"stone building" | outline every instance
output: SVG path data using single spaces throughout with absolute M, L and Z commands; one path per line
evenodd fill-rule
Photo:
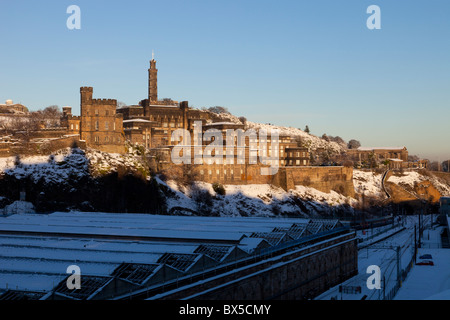
M 117 100 L 113 99 L 92 99 L 93 87 L 80 87 L 81 101 L 80 139 L 86 142 L 86 146 L 95 148 L 106 152 L 117 153 L 123 153 L 125 150 L 124 146 L 123 119 L 122 114 L 116 113 L 117 105 Z
M 66 106 L 62 108 L 62 115 L 60 123 L 61 123 L 61 127 L 63 127 L 67 128 L 68 134 L 80 134 L 80 131 L 81 117 L 72 115 L 72 108 L 68 106 Z
M 397 159 L 406 162 L 408 161 L 408 152 L 406 147 L 381 147 L 371 148 L 373 147 L 367 148 L 360 147 L 357 149 L 348 149 L 348 155 L 352 156 L 355 160 L 362 161 L 366 161 L 372 158 L 374 158 L 377 162 L 380 161 L 392 159 Z
M 0 113 L 15 114 L 25 114 L 29 112 L 28 109 L 28 108 L 21 104 L 16 104 L 11 100 L 6 100 L 4 104 L 0 104 Z

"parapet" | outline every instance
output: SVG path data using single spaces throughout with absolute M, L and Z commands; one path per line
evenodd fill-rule
M 80 87 L 80 92 L 91 92 L 92 94 L 93 90 L 93 87 Z
M 112 105 L 116 106 L 117 104 L 117 100 L 115 99 L 92 99 L 92 104 L 101 105 Z

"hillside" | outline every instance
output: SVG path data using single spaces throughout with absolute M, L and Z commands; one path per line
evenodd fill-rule
M 319 149 L 323 149 L 327 151 L 331 154 L 338 154 L 346 150 L 345 144 L 341 144 L 332 141 L 328 141 L 297 128 L 278 126 L 271 124 L 263 124 L 249 121 L 245 121 L 246 128 L 257 130 L 265 130 L 270 133 L 271 130 L 279 130 L 279 135 L 287 135 L 293 137 L 297 137 L 301 139 L 303 145 L 307 147 L 311 151 L 315 151 Z M 213 117 L 217 119 L 229 121 L 235 123 L 242 123 L 239 118 L 229 113 L 214 113 Z
M 37 211 L 68 210 L 123 212 L 148 212 L 170 214 L 232 216 L 258 216 L 339 217 L 358 215 L 359 210 L 376 210 L 380 206 L 386 205 L 386 197 L 381 185 L 381 173 L 366 171 L 354 170 L 353 181 L 355 192 L 354 198 L 344 196 L 336 192 L 324 193 L 312 188 L 300 186 L 288 191 L 267 184 L 259 185 L 223 185 L 224 192 L 220 192 L 210 183 L 196 182 L 190 185 L 183 185 L 178 181 L 168 180 L 164 181 L 162 176 L 151 176 L 142 157 L 134 150 L 126 155 L 104 153 L 96 150 L 64 149 L 49 157 L 43 156 L 24 157 L 20 159 L 12 157 L 0 159 L 0 207 L 8 211 L 9 206 L 17 200 L 21 191 L 25 191 L 26 201 L 31 202 Z M 450 196 L 450 186 L 443 180 L 425 171 L 419 172 L 414 171 L 391 175 L 387 181 L 403 192 L 420 197 L 420 187 L 429 182 L 441 195 Z

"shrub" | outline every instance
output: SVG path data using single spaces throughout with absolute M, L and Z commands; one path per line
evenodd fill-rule
M 213 190 L 217 193 L 215 194 L 221 195 L 225 195 L 226 193 L 224 186 L 217 182 L 215 182 L 215 184 L 214 182 L 212 186 Z

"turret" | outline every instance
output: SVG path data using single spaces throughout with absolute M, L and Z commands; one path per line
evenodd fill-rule
M 150 102 L 154 102 L 158 100 L 157 85 L 157 75 L 156 62 L 153 58 L 150 62 L 150 68 L 148 69 L 149 75 L 148 96 L 148 98 Z
M 88 103 L 89 103 L 92 101 L 93 91 L 93 87 L 82 87 L 80 88 L 81 100 L 81 104 Z

